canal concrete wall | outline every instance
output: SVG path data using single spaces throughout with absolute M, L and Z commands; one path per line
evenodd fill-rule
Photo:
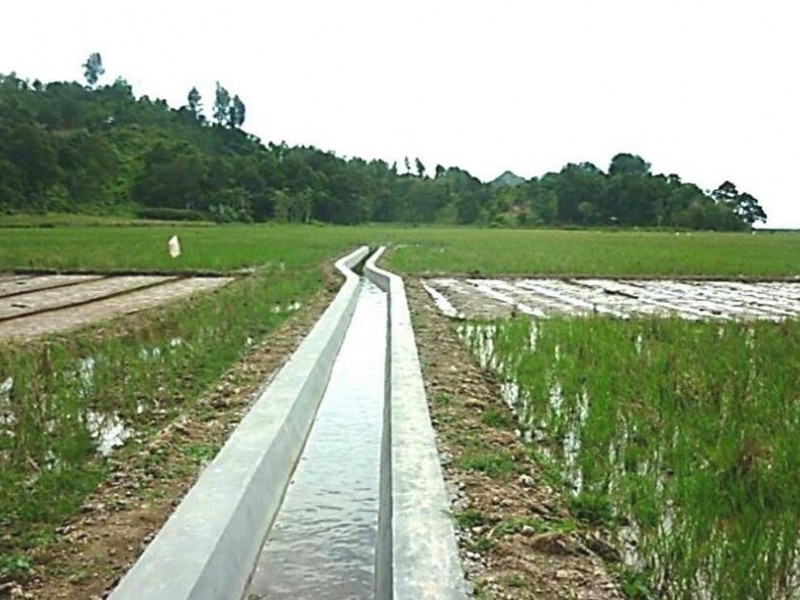
M 385 248 L 381 248 L 366 261 L 364 275 L 389 294 L 386 399 L 381 480 L 381 509 L 379 517 L 377 580 L 377 597 L 398 600 L 454 600 L 467 598 L 463 571 L 458 552 L 450 507 L 445 488 L 427 402 L 403 279 L 375 266 Z
M 280 506 L 284 492 L 303 447 L 327 383 L 332 366 L 351 318 L 358 295 L 359 278 L 350 270 L 366 257 L 369 249 L 362 247 L 336 263 L 337 268 L 345 277 L 345 282 L 330 306 L 288 362 L 258 399 L 219 453 L 203 472 L 197 482 L 134 566 L 121 581 L 110 597 L 114 600 L 154 599 L 177 600 L 235 599 L 241 597 L 259 551 Z

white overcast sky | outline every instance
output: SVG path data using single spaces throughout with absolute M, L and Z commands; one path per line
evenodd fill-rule
M 708 190 L 728 179 L 758 198 L 769 216 L 769 227 L 800 227 L 800 188 L 797 184 L 800 137 L 800 16 L 800 6 L 788 0 L 658 0 L 511 0 L 461 1 L 302 0 L 221 2 L 160 0 L 152 1 L 25 0 L 3 3 L 0 39 L 0 73 L 14 72 L 31 80 L 82 80 L 82 64 L 91 52 L 100 51 L 106 69 L 105 84 L 122 75 L 139 95 L 164 98 L 173 106 L 183 105 L 190 87 L 197 86 L 210 108 L 215 80 L 243 99 L 248 110 L 245 129 L 267 141 L 312 145 L 348 157 L 379 158 L 402 165 L 403 156 L 419 157 L 432 173 L 435 164 L 462 167 L 486 181 L 509 169 L 526 178 L 561 168 L 567 162 L 591 161 L 604 170 L 616 152 L 636 152 L 652 163 L 654 172 L 676 173 Z

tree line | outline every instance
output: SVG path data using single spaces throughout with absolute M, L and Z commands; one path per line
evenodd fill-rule
M 438 165 L 430 173 L 420 159 L 404 159 L 402 170 L 386 161 L 344 157 L 313 147 L 266 143 L 242 130 L 247 111 L 242 99 L 217 82 L 209 119 L 197 88 L 189 90 L 185 105 L 173 110 L 164 100 L 134 96 L 132 88 L 122 77 L 107 85 L 99 84 L 104 72 L 101 56 L 94 52 L 83 66 L 86 83 L 27 81 L 12 74 L 0 76 L 0 210 L 7 212 L 37 212 L 50 211 L 131 214 L 155 218 L 309 222 L 316 221 L 343 224 L 371 222 L 452 223 L 504 226 L 629 226 L 727 230 L 743 230 L 767 218 L 757 200 L 728 181 L 709 193 L 675 175 L 654 174 L 644 158 L 623 152 L 613 158 L 606 173 L 591 163 L 568 164 L 560 170 L 527 180 L 508 174 L 485 184 L 463 169 Z

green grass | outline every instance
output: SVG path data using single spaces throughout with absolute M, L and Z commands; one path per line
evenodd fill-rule
M 505 480 L 512 474 L 518 471 L 520 467 L 509 451 L 503 450 L 494 451 L 488 450 L 474 450 L 464 454 L 456 460 L 456 466 L 461 469 L 482 472 L 492 477 Z
M 481 511 L 473 508 L 469 508 L 455 514 L 454 517 L 459 526 L 463 528 L 469 528 L 482 525 L 487 520 Z
M 608 275 L 774 277 L 795 275 L 800 261 L 800 233 L 729 234 L 608 231 L 509 230 L 453 228 L 414 228 L 383 226 L 341 227 L 328 226 L 258 225 L 200 226 L 183 224 L 175 227 L 168 226 L 16 228 L 0 229 L 0 270 L 17 268 L 70 270 L 153 271 L 227 271 L 251 267 L 283 265 L 287 269 L 339 255 L 358 244 L 387 245 L 395 249 L 390 258 L 390 267 L 405 274 L 440 273 L 542 275 Z M 166 240 L 175 233 L 182 239 L 183 256 L 171 260 L 166 251 Z
M 545 456 L 562 471 L 574 516 L 587 522 L 635 532 L 639 545 L 629 564 L 639 575 L 628 575 L 628 585 L 642 598 L 648 589 L 669 589 L 670 598 L 695 598 L 708 591 L 709 597 L 724 599 L 783 597 L 786 583 L 792 579 L 800 552 L 800 454 L 797 450 L 800 409 L 800 322 L 779 323 L 686 322 L 674 319 L 618 321 L 593 317 L 585 320 L 555 319 L 536 323 L 526 320 L 492 323 L 495 366 L 502 376 L 520 385 L 519 425 L 537 430 L 540 462 Z M 478 355 L 486 338 L 478 327 L 461 329 Z
M 478 275 L 606 275 L 771 277 L 797 275 L 800 262 L 800 234 L 790 233 L 726 234 L 718 233 L 677 234 L 669 232 L 519 230 L 454 229 L 450 230 L 419 230 L 392 256 L 392 266 L 404 273 L 460 273 Z
M 498 407 L 490 406 L 481 414 L 481 422 L 484 424 L 497 429 L 508 429 L 513 422 L 508 410 Z
M 183 226 L 173 229 L 166 227 L 78 227 L 43 229 L 0 229 L 0 269 L 51 269 L 65 271 L 232 271 L 251 267 L 290 271 L 338 257 L 360 243 L 356 230 L 340 229 L 328 234 L 326 228 L 250 226 L 209 227 Z M 178 235 L 183 254 L 174 260 L 167 253 L 167 241 L 174 234 Z
M 507 535 L 521 533 L 526 527 L 531 529 L 534 534 L 551 533 L 570 534 L 578 529 L 576 522 L 571 519 L 545 520 L 538 517 L 512 517 L 503 520 L 494 527 L 494 533 L 498 535 Z
M 187 225 L 187 221 L 170 221 L 142 219 L 124 215 L 94 215 L 66 213 L 24 214 L 20 213 L 12 214 L 6 214 L 0 213 L 0 228 L 43 228 L 66 227 L 87 227 L 108 226 L 125 227 L 129 226 L 152 227 L 179 227 Z M 196 227 L 204 225 L 211 226 L 213 222 L 195 222 L 190 224 Z

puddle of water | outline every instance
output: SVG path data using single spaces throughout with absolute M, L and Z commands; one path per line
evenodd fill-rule
M 116 415 L 110 415 L 88 410 L 85 416 L 87 426 L 92 437 L 95 441 L 97 445 L 97 451 L 105 457 L 109 456 L 114 449 L 121 446 L 133 435 L 134 431 L 125 425 L 121 418 Z
M 0 385 L 0 403 L 4 403 L 6 404 L 10 403 L 10 395 L 14 385 L 14 381 L 13 377 L 7 377 Z
M 495 336 L 497 329 L 496 325 L 488 323 L 466 323 L 458 326 L 457 333 L 478 359 L 482 368 L 490 368 L 494 369 L 498 366 L 495 351 Z
M 297 300 L 287 303 L 285 307 L 279 303 L 276 303 L 271 309 L 272 314 L 278 314 L 282 312 L 295 312 L 301 308 L 302 304 Z
M 450 318 L 456 318 L 460 315 L 457 310 L 449 300 L 440 292 L 427 284 L 424 281 L 422 284 L 427 293 L 429 294 L 437 307 L 444 315 Z
M 14 385 L 14 381 L 13 377 L 8 377 L 0 383 L 0 427 L 4 426 L 8 427 L 13 425 L 15 421 L 15 417 L 11 412 L 11 395 Z M 0 429 L 0 433 L 13 436 L 14 432 L 10 430 L 4 430 Z
M 87 410 L 85 414 L 85 423 L 92 438 L 95 442 L 97 452 L 106 457 L 110 455 L 114 449 L 123 445 L 135 432 L 128 427 L 118 415 L 104 413 L 93 410 Z M 87 397 L 94 391 L 95 381 L 95 369 L 98 361 L 92 356 L 79 359 L 77 373 L 80 386 L 80 393 L 82 397 Z M 160 350 L 156 347 L 149 354 L 150 358 L 160 356 Z M 179 338 L 174 338 L 169 345 L 176 347 L 180 342 L 173 344 Z M 136 407 L 139 413 L 144 410 L 141 404 Z
M 94 371 L 96 364 L 94 357 L 88 357 L 79 359 L 78 368 L 78 375 L 81 387 L 81 393 L 84 397 L 90 394 L 94 388 Z
M 258 560 L 246 598 L 303 598 L 328 599 L 373 597 L 375 550 L 379 502 L 380 456 L 384 394 L 384 372 L 386 329 L 386 295 L 371 283 L 365 281 L 351 323 L 336 361 L 314 424 L 278 515 Z

